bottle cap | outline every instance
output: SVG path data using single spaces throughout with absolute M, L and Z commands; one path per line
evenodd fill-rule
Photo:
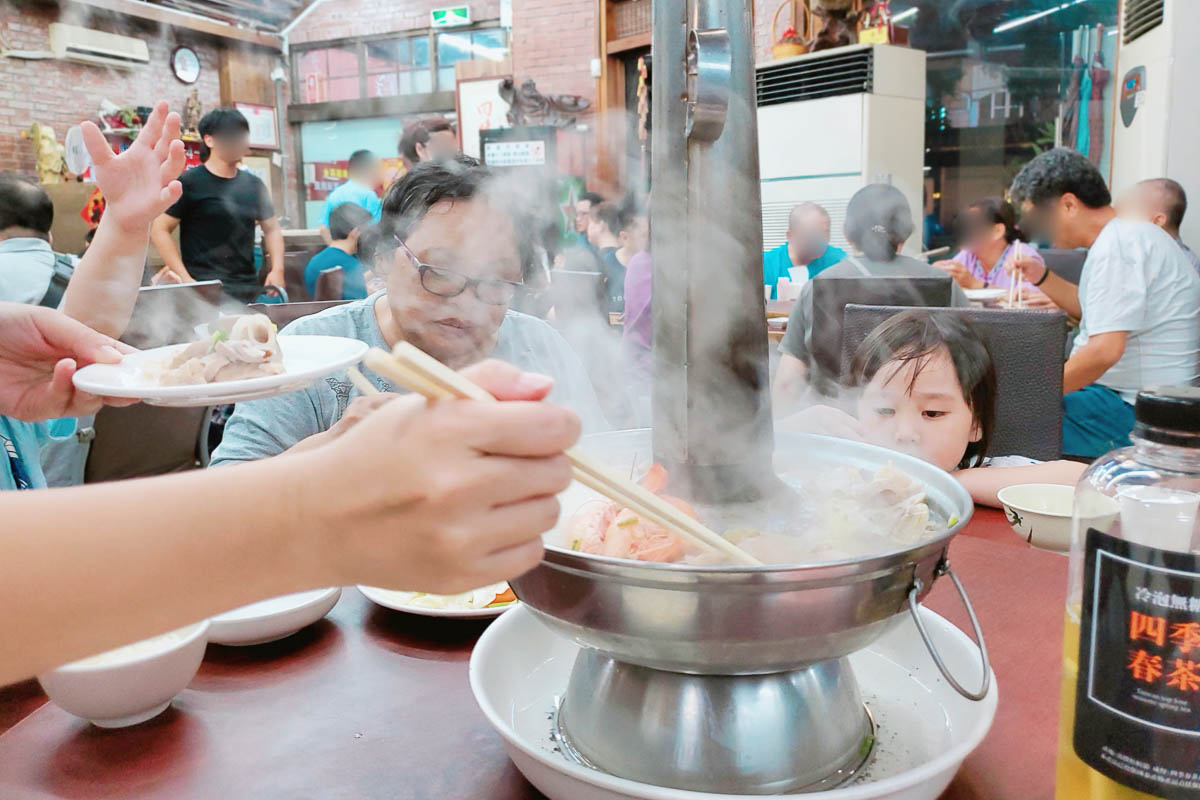
M 1143 391 L 1138 394 L 1135 407 L 1136 426 L 1134 433 L 1140 438 L 1167 444 L 1200 447 L 1200 442 L 1195 437 L 1200 436 L 1200 387 L 1160 387 Z

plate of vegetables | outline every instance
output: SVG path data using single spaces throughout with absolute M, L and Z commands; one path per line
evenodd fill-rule
M 390 609 L 424 616 L 456 618 L 494 618 L 518 603 L 517 598 L 505 581 L 455 595 L 439 595 L 420 592 L 388 590 L 375 587 L 358 586 L 359 591 L 374 603 Z

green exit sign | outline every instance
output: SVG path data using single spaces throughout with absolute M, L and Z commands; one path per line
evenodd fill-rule
M 466 5 L 436 9 L 431 10 L 431 25 L 435 28 L 453 27 L 470 24 L 470 8 Z

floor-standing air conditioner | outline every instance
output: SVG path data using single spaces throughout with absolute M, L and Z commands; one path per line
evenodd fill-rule
M 856 190 L 874 181 L 894 184 L 907 196 L 917 230 L 904 247 L 907 252 L 919 251 L 923 188 L 925 105 L 925 52 L 891 45 L 859 45 L 807 54 L 760 65 L 757 70 L 758 127 L 762 200 L 764 247 L 771 250 L 785 240 L 789 212 L 798 202 L 811 201 L 821 205 L 831 214 L 833 243 L 844 247 L 843 227 L 846 205 Z
M 1116 78 L 1120 81 L 1114 94 L 1113 140 L 1111 174 L 1112 190 L 1118 196 L 1139 180 L 1167 176 L 1179 182 L 1189 194 L 1194 208 L 1185 216 L 1180 238 L 1194 247 L 1200 243 L 1200 63 L 1200 49 L 1195 41 L 1200 29 L 1200 0 L 1124 0 L 1121 10 Z

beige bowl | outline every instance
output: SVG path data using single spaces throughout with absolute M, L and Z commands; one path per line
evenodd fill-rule
M 50 699 L 69 713 L 88 720 L 99 727 L 116 728 L 138 724 L 156 716 L 169 706 L 173 698 L 189 684 L 197 672 L 205 652 L 209 622 L 205 620 L 163 635 L 65 665 L 39 676 L 38 681 Z
M 1007 487 L 999 491 L 997 496 L 1014 531 L 1026 541 L 1038 547 L 1059 552 L 1066 552 L 1070 550 L 1071 520 L 1075 490 L 1074 486 L 1053 484 L 1020 484 Z

